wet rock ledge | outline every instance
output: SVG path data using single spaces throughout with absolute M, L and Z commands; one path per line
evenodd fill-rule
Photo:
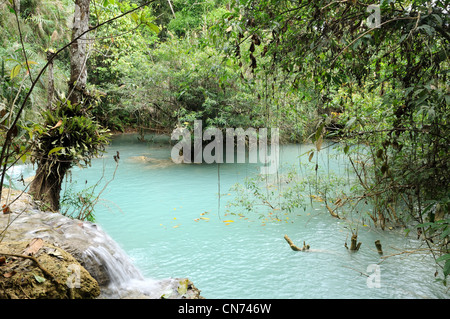
M 159 280 L 144 278 L 120 246 L 97 225 L 89 222 L 71 219 L 60 214 L 40 211 L 29 195 L 20 191 L 4 189 L 1 200 L 2 210 L 0 214 L 0 299 L 35 299 L 42 298 L 65 299 L 90 299 L 94 298 L 105 299 L 197 299 L 202 298 L 199 291 L 188 278 L 168 278 Z

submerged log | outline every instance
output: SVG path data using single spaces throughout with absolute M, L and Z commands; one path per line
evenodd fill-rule
M 382 245 L 381 244 L 380 240 L 376 240 L 375 243 L 375 245 L 379 254 L 382 255 L 383 255 Z
M 290 238 L 286 235 L 285 234 L 284 238 L 287 242 L 291 248 L 292 250 L 297 251 L 305 251 L 309 250 L 310 246 L 305 244 L 305 242 L 303 242 L 303 246 L 304 247 L 300 248 L 294 244 Z
M 357 235 L 355 234 L 353 234 L 351 238 L 351 240 L 350 251 L 354 251 L 354 252 L 358 251 L 361 245 L 361 242 L 357 242 Z M 347 244 L 348 243 L 345 243 L 345 246 L 348 250 Z
M 350 250 L 354 251 L 358 251 L 361 245 L 361 242 L 358 242 L 357 244 L 357 235 L 355 234 L 353 235 L 352 236 L 351 241 L 351 245 Z

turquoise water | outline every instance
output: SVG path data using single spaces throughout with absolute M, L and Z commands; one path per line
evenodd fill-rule
M 344 246 L 345 241 L 350 244 L 349 223 L 332 218 L 320 201 L 291 212 L 275 211 L 276 218 L 265 220 L 260 217 L 265 208 L 254 207 L 254 212 L 249 213 L 239 208 L 226 206 L 235 196 L 229 189 L 236 183 L 243 183 L 244 179 L 258 173 L 258 164 L 184 165 L 173 164 L 170 159 L 170 146 L 156 140 L 152 143 L 139 143 L 134 135 L 116 136 L 103 158 L 94 160 L 91 168 L 73 171 L 72 181 L 77 181 L 77 187 L 95 184 L 103 174 L 103 181 L 111 180 L 115 167 L 114 155 L 120 151 L 120 161 L 114 178 L 102 194 L 95 213 L 96 221 L 122 246 L 145 276 L 150 278 L 189 277 L 200 290 L 205 298 L 441 298 L 448 298 L 445 288 L 434 280 L 435 264 L 429 256 L 404 254 L 382 260 L 375 249 L 374 241 L 380 239 L 386 255 L 397 253 L 401 250 L 418 248 L 420 242 L 396 232 L 386 232 L 370 227 L 359 227 L 358 239 L 362 244 L 360 251 L 351 254 Z M 298 156 L 307 150 L 308 146 L 290 145 L 281 147 L 281 162 L 298 163 Z M 332 159 L 323 149 L 322 165 L 336 174 L 345 175 L 345 159 Z M 284 239 L 285 233 L 300 247 L 304 241 L 319 252 L 293 252 Z M 369 284 L 367 275 L 374 274 L 368 266 L 374 264 L 379 264 L 379 289 Z

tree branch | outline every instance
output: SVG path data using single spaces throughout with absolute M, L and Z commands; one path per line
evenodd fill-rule
M 6 134 L 2 149 L 0 156 L 0 166 L 5 158 L 5 153 L 11 143 L 14 130 L 28 100 L 29 99 L 34 88 L 40 78 L 49 65 L 53 61 L 55 57 L 78 40 L 87 33 L 92 31 L 104 25 L 108 24 L 129 14 L 135 11 L 156 1 L 157 0 L 151 0 L 128 11 L 111 19 L 105 21 L 83 32 L 67 44 L 61 48 L 48 59 L 47 62 L 40 71 L 36 78 L 32 82 L 32 84 L 20 107 L 17 112 L 16 116 L 13 122 L 10 126 Z M 0 194 L 1 196 L 3 185 L 4 177 L 6 173 L 6 162 L 2 169 L 2 176 L 0 182 Z

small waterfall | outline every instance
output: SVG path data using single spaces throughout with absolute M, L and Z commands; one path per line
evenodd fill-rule
M 91 272 L 99 278 L 98 280 L 104 283 L 102 293 L 102 298 L 131 298 L 135 297 L 144 298 L 159 298 L 163 295 L 168 294 L 174 289 L 176 290 L 178 286 L 178 280 L 174 279 L 156 280 L 144 277 L 138 269 L 134 265 L 132 260 L 114 240 L 105 232 L 101 228 L 94 224 L 87 223 L 87 229 L 95 227 L 95 231 L 89 232 L 92 235 L 90 245 L 86 248 L 82 254 L 82 259 L 85 267 L 91 268 Z
M 34 238 L 40 238 L 65 250 L 75 257 L 98 282 L 101 288 L 101 298 L 165 298 L 198 297 L 198 291 L 190 284 L 191 289 L 187 295 L 181 296 L 178 292 L 180 283 L 188 284 L 184 279 L 171 278 L 159 280 L 144 277 L 127 254 L 99 225 L 85 221 L 75 220 L 56 213 L 43 212 L 30 206 L 30 200 L 16 203 L 21 207 L 12 207 L 13 213 L 8 216 L 3 213 L 0 217 L 0 229 L 4 229 L 10 220 L 14 220 L 6 233 L 5 241 L 30 240 Z
M 86 264 L 97 264 L 103 267 L 109 276 L 110 285 L 119 289 L 127 282 L 133 280 L 144 280 L 144 278 L 136 268 L 132 265 L 130 261 L 124 258 L 123 254 L 115 253 L 111 254 L 109 250 L 104 247 L 100 246 L 95 247 L 91 245 L 83 254 L 83 259 Z

